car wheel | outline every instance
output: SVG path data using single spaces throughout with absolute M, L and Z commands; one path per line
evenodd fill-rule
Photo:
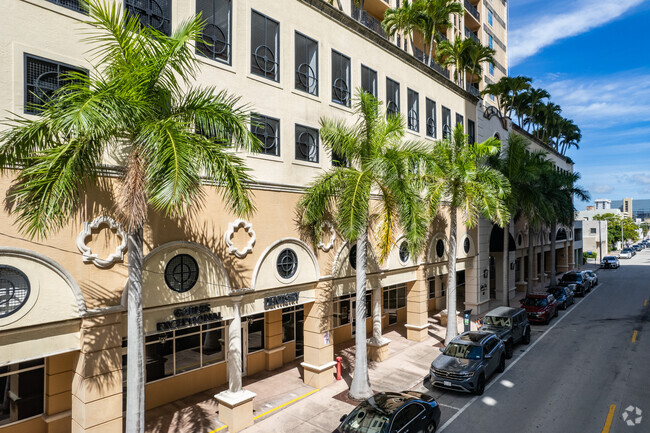
M 435 423 L 431 422 L 426 428 L 426 432 L 428 433 L 432 433 L 436 431 L 436 427 Z
M 567 303 L 568 302 L 564 301 L 561 308 L 562 310 L 566 310 L 567 308 Z
M 530 343 L 531 339 L 531 332 L 529 327 L 525 332 L 522 339 L 522 343 L 526 345 L 527 345 Z
M 501 356 L 500 361 L 498 368 L 498 372 L 501 373 L 503 373 L 505 370 L 505 357 L 503 356 Z
M 555 313 L 553 317 L 558 317 L 558 308 L 556 308 L 555 311 Z
M 512 358 L 514 350 L 513 351 L 513 346 L 512 341 L 508 341 L 505 345 L 505 350 L 506 358 L 510 359 L 511 358 Z
M 478 379 L 476 388 L 475 393 L 477 395 L 483 395 L 485 388 L 485 379 L 483 374 L 481 374 Z

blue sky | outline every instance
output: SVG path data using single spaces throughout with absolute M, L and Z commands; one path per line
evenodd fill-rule
M 546 89 L 551 95 L 551 100 L 562 107 L 564 116 L 574 120 L 582 130 L 583 137 L 579 150 L 572 149 L 567 153 L 575 162 L 574 170 L 583 175 L 579 184 L 589 191 L 593 200 L 599 198 L 620 199 L 624 197 L 639 199 L 650 198 L 650 0 L 511 0 L 509 4 L 509 24 L 508 47 L 510 63 L 510 76 L 525 75 L 533 78 L 533 86 Z M 577 202 L 576 206 L 579 210 L 591 203 Z

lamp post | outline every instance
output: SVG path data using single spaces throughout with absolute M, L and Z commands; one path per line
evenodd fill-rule
M 621 227 L 621 252 L 623 248 L 624 239 L 623 230 L 623 220 L 622 217 L 620 221 Z
M 599 233 L 599 256 L 597 261 L 595 262 L 598 263 L 599 263 L 600 260 L 602 260 L 602 236 L 601 227 L 602 221 L 598 221 L 599 225 L 598 229 Z

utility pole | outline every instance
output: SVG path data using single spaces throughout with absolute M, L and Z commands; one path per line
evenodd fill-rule
M 602 260 L 602 240 L 601 227 L 602 221 L 598 221 L 599 225 L 598 229 L 599 233 L 599 256 L 597 261 L 595 262 L 598 263 Z
M 621 246 L 620 248 L 622 251 L 624 243 L 623 226 L 623 221 L 622 217 L 620 221 L 621 227 Z

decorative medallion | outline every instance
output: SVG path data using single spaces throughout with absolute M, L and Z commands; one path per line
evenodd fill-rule
M 124 252 L 127 248 L 127 234 L 115 220 L 107 216 L 101 216 L 96 218 L 91 222 L 84 222 L 83 229 L 78 236 L 76 241 L 78 249 L 83 254 L 83 263 L 91 263 L 100 268 L 105 268 L 110 266 L 115 263 L 123 261 Z M 115 252 L 104 259 L 99 258 L 97 254 L 92 253 L 90 247 L 86 244 L 86 240 L 92 235 L 92 231 L 97 229 L 103 225 L 107 225 L 110 229 L 115 231 L 117 236 L 121 239 L 121 243 L 116 248 Z
M 470 249 L 471 245 L 469 238 L 466 237 L 464 241 L 464 243 L 463 248 L 466 255 L 469 254 Z
M 407 241 L 403 241 L 405 242 L 402 242 L 399 248 L 399 256 L 400 260 L 404 265 L 409 260 L 410 254 L 408 249 L 408 245 Z
M 298 264 L 298 259 L 296 254 L 291 248 L 286 248 L 280 252 L 277 259 L 276 266 L 278 274 L 284 279 L 289 279 L 295 275 L 297 270 Z
M 199 269 L 196 260 L 191 256 L 187 254 L 179 254 L 172 258 L 166 265 L 164 274 L 166 284 L 170 289 L 179 293 L 187 292 L 195 285 L 198 280 Z
M 331 221 L 325 220 L 321 226 L 321 230 L 325 231 L 329 230 L 331 234 L 329 238 L 329 242 L 325 245 L 322 241 L 316 246 L 324 252 L 328 252 L 332 248 L 336 238 L 336 232 Z
M 436 245 L 436 254 L 438 258 L 442 258 L 444 254 L 445 250 L 444 243 L 442 239 L 438 239 Z
M 0 267 L 0 319 L 9 316 L 19 310 L 28 300 L 30 292 L 30 286 L 29 281 L 24 273 L 14 267 L 4 265 Z
M 244 258 L 247 254 L 252 253 L 256 240 L 256 234 L 253 228 L 252 224 L 242 219 L 237 219 L 235 222 L 229 223 L 227 232 L 225 234 L 225 241 L 228 246 L 228 253 L 241 259 Z M 245 248 L 241 250 L 234 246 L 232 239 L 236 230 L 240 228 L 243 228 L 250 238 Z

